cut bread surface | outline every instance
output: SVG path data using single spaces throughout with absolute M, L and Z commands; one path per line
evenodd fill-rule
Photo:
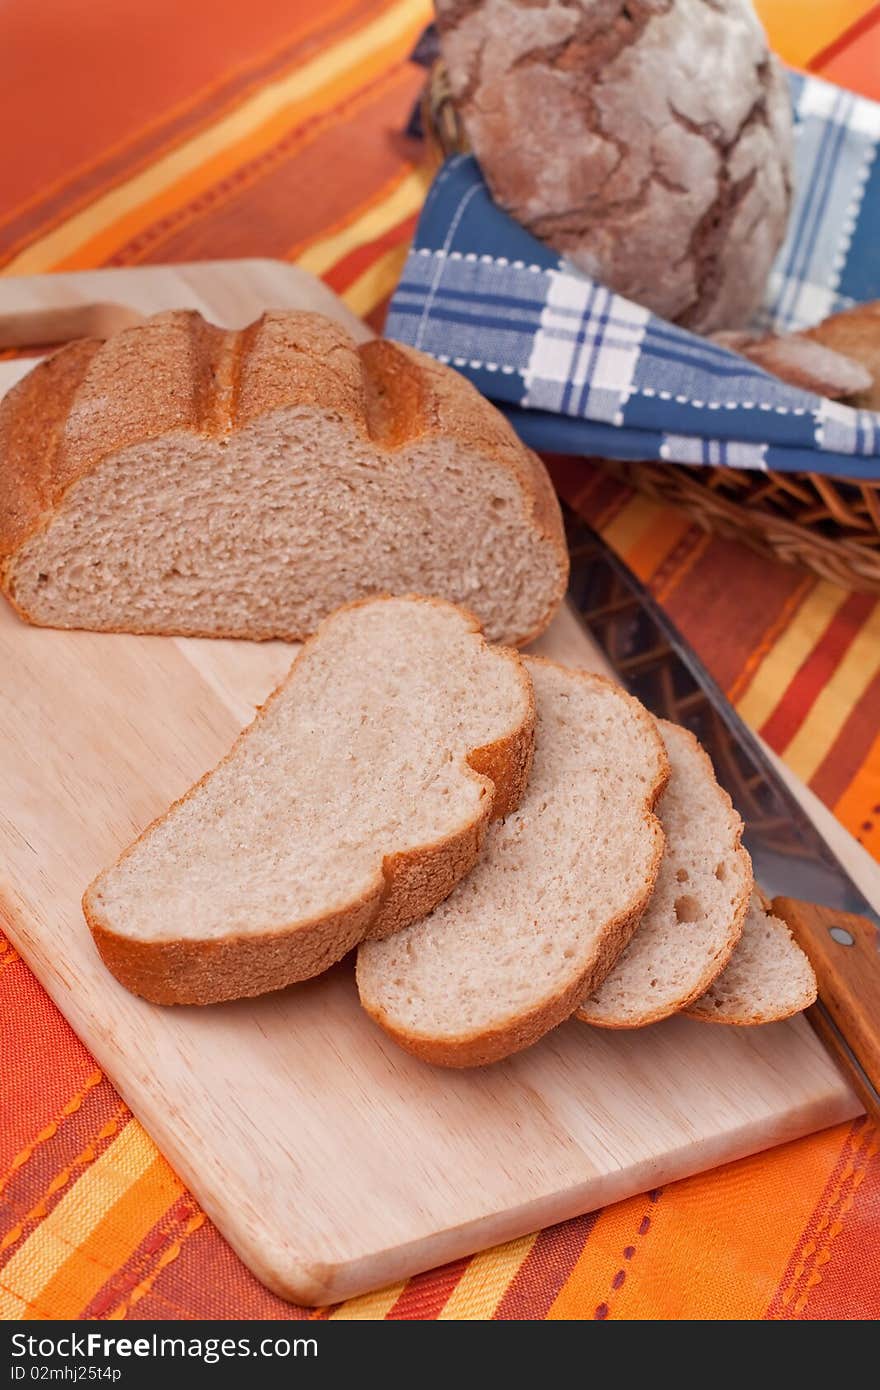
M 743 1025 L 756 1025 L 783 1020 L 805 1009 L 815 1002 L 817 995 L 816 978 L 809 960 L 794 939 L 787 925 L 764 905 L 758 892 L 754 892 L 751 898 L 742 936 L 726 967 L 706 992 L 687 1009 L 688 1015 L 701 1021 Z
M 106 341 L 75 343 L 33 370 L 0 404 L 0 584 L 23 618 L 40 625 L 183 635 L 301 639 L 339 605 L 375 594 L 427 593 L 464 605 L 477 615 L 490 639 L 517 644 L 543 631 L 565 592 L 568 562 L 559 505 L 544 466 L 519 440 L 501 414 L 456 372 L 409 348 L 378 340 L 358 347 L 334 321 L 313 313 L 273 311 L 239 334 L 220 330 L 190 311 L 158 315 Z
M 125 986 L 158 1003 L 203 1003 L 261 993 L 318 974 L 365 937 L 395 931 L 431 910 L 474 864 L 490 817 L 512 812 L 525 788 L 532 753 L 534 704 L 529 677 L 515 652 L 486 645 L 472 616 L 439 600 L 385 598 L 349 606 L 327 619 L 298 655 L 290 672 L 222 762 L 156 822 L 85 892 L 84 910 L 104 960 Z
M 638 702 L 604 677 L 569 670 L 541 659 L 525 658 L 536 696 L 537 720 L 533 771 L 519 810 L 489 829 L 483 856 L 468 878 L 427 919 L 386 941 L 366 943 L 359 948 L 357 974 L 361 1002 L 375 1020 L 403 1046 L 428 1062 L 457 1066 L 489 1063 L 527 1046 L 570 1015 L 589 990 L 607 973 L 628 941 L 653 891 L 662 853 L 663 834 L 652 809 L 668 776 L 667 758 L 654 722 Z
M 708 756 L 690 731 L 665 721 L 658 722 L 670 762 L 671 776 L 657 808 L 665 837 L 664 855 L 653 896 L 636 932 L 614 969 L 578 1010 L 578 1018 L 593 1025 L 622 1028 L 643 1026 L 674 1014 L 699 997 L 726 965 L 741 934 L 753 884 L 750 856 L 741 844 L 742 822 L 725 790 L 719 786 Z

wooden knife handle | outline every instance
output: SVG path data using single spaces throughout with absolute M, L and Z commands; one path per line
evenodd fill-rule
M 868 1088 L 819 1009 L 813 1008 L 806 1012 L 811 1024 L 842 1066 L 871 1113 L 880 1120 L 880 933 L 868 919 L 793 899 L 780 897 L 773 901 L 773 910 L 786 921 L 799 944 L 808 956 L 816 974 L 820 1000 L 849 1045 L 867 1076 L 873 1091 Z

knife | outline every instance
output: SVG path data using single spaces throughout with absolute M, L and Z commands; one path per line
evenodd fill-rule
M 755 878 L 810 959 L 817 977 L 819 998 L 806 1015 L 822 1041 L 841 1066 L 870 1113 L 880 1119 L 880 919 L 773 766 L 762 747 L 660 607 L 630 570 L 580 518 L 565 510 L 571 562 L 570 601 L 622 684 L 656 716 L 685 725 L 700 739 L 745 823 L 744 841 L 753 859 Z

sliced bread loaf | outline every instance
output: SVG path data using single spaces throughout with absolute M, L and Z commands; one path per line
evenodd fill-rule
M 426 1061 L 454 1067 L 489 1063 L 527 1046 L 568 1016 L 612 966 L 632 934 L 653 890 L 662 856 L 663 835 L 652 809 L 667 779 L 667 759 L 654 722 L 640 704 L 607 679 L 532 658 L 525 661 L 533 681 L 537 708 L 536 753 L 529 785 L 519 811 L 490 828 L 483 857 L 466 880 L 427 919 L 386 941 L 365 943 L 358 951 L 357 979 L 362 1005 L 398 1043 Z
M 33 370 L 0 403 L 0 585 L 24 619 L 44 626 L 187 635 L 301 639 L 337 606 L 369 595 L 422 593 L 464 604 L 477 615 L 490 639 L 518 644 L 544 630 L 565 592 L 568 562 L 558 501 L 542 462 L 520 442 L 505 419 L 461 375 L 414 350 L 380 340 L 357 346 L 335 321 L 309 312 L 271 312 L 242 332 L 223 332 L 189 310 L 158 315 L 107 340 L 74 343 Z
M 751 898 L 742 936 L 726 967 L 705 993 L 687 1008 L 688 1016 L 707 1022 L 746 1025 L 757 1025 L 785 1019 L 813 1004 L 817 996 L 816 978 L 808 958 L 795 941 L 784 921 L 772 914 L 756 891 Z
M 671 776 L 657 808 L 665 836 L 665 850 L 654 894 L 634 937 L 612 971 L 576 1012 L 579 1019 L 594 1025 L 619 1028 L 643 1026 L 673 1014 L 698 998 L 726 965 L 740 937 L 753 883 L 751 861 L 741 843 L 742 823 L 727 793 L 719 786 L 708 756 L 690 731 L 665 721 L 658 721 L 671 766 Z
M 104 961 L 124 985 L 156 1003 L 205 1003 L 266 992 L 320 973 L 364 938 L 394 932 L 430 911 L 475 864 L 489 818 L 512 813 L 524 791 L 533 750 L 534 702 L 529 677 L 515 652 L 486 645 L 471 615 L 438 600 L 385 598 L 354 604 L 328 618 L 298 655 L 289 673 L 221 763 L 145 831 L 85 892 L 83 908 Z

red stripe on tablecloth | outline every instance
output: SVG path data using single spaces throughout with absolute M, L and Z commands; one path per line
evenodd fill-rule
M 117 1118 L 123 1123 L 129 1112 L 120 1113 L 121 1101 L 110 1083 L 94 1066 L 83 1085 L 73 1092 L 51 1120 L 21 1148 L 0 1182 L 0 1238 L 22 1221 L 62 1172 L 69 1167 L 107 1123 Z M 81 1161 L 77 1169 L 77 1176 L 87 1165 Z
M 876 102 L 880 102 L 880 18 L 873 27 L 862 33 L 858 40 L 842 50 L 828 61 L 820 74 L 827 81 L 860 94 Z
M 871 595 L 853 593 L 846 599 L 792 680 L 774 712 L 765 722 L 759 732 L 778 751 L 784 750 L 799 730 L 820 693 L 832 676 L 873 609 L 876 601 Z
M 669 556 L 649 582 L 653 588 L 662 574 L 664 608 L 691 644 L 724 690 L 731 689 L 750 659 L 805 584 L 800 570 L 766 558 L 735 542 L 715 537 L 702 548 L 700 535 L 688 531 L 680 543 L 683 548 L 670 578 Z M 560 494 L 596 529 L 603 530 L 633 496 L 633 490 L 602 473 L 579 488 L 585 461 L 565 461 L 552 457 L 547 461 Z M 706 612 L 714 614 L 711 626 L 706 623 Z M 697 551 L 692 563 L 683 563 Z M 731 573 L 736 575 L 736 585 L 730 582 Z
M 800 1316 L 804 1320 L 840 1319 L 877 1320 L 880 1316 L 880 1181 L 880 1145 L 875 1127 L 872 1145 L 873 1153 L 866 1154 L 863 1165 L 854 1176 L 849 1195 L 850 1205 L 834 1233 L 826 1252 L 828 1257 L 819 1270 L 814 1268 L 814 1276 L 821 1275 L 808 1291 Z
M 291 243 L 291 207 L 296 207 L 298 243 L 319 238 L 326 228 L 392 178 L 413 165 L 418 153 L 412 142 L 396 144 L 380 137 L 386 129 L 400 128 L 423 80 L 422 70 L 404 60 L 355 92 L 331 110 L 290 129 L 280 140 L 174 211 L 146 227 L 114 252 L 107 264 L 160 263 L 244 256 L 287 257 Z M 328 180 L 326 171 L 346 160 L 352 160 L 345 182 Z
M 206 1222 L 184 1242 L 176 1259 L 160 1271 L 151 1288 L 131 1309 L 128 1315 L 129 1320 L 239 1318 L 245 1320 L 302 1320 L 313 1316 L 312 1311 L 286 1302 L 264 1289 L 238 1258 L 210 1222 Z
M 162 1256 L 174 1243 L 183 1240 L 187 1226 L 199 1209 L 194 1200 L 188 1193 L 183 1193 L 167 1210 L 126 1262 L 115 1271 L 90 1302 L 78 1315 L 80 1320 L 100 1319 L 116 1311 L 124 1305 L 141 1283 L 155 1271 Z M 137 1303 L 125 1309 L 127 1315 L 136 1316 Z
M 754 650 L 774 626 L 778 615 L 803 585 L 803 573 L 796 568 L 772 561 L 735 542 L 715 537 L 684 575 L 681 582 L 672 585 L 664 595 L 664 607 L 687 641 L 693 645 L 710 672 L 726 692 L 733 687 Z M 711 625 L 705 619 L 708 613 L 712 614 Z M 736 574 L 736 583 L 731 583 L 731 574 Z
M 498 1320 L 543 1319 L 575 1266 L 599 1216 L 597 1211 L 541 1232 L 498 1306 L 493 1317 Z
M 424 1274 L 418 1275 L 411 1279 L 395 1303 L 386 1315 L 386 1320 L 429 1320 L 436 1319 L 455 1289 L 470 1263 L 470 1258 L 463 1258 Z
M 358 247 L 332 266 L 322 277 L 325 281 L 336 293 L 341 294 L 365 270 L 386 251 L 409 241 L 414 231 L 417 220 L 417 214 L 412 214 L 402 220 L 379 237 Z
M 828 805 L 833 807 L 865 763 L 878 732 L 878 716 L 880 712 L 880 672 L 878 672 L 852 710 L 843 727 L 810 782 L 812 790 Z
M 852 45 L 863 35 L 880 23 L 880 4 L 877 4 L 858 19 L 841 35 L 809 60 L 808 69 L 819 74 L 835 58 Z
M 71 1187 L 108 1147 L 131 1120 L 130 1113 L 109 1085 L 102 1099 L 63 1137 L 62 1147 L 68 1151 L 62 1159 L 55 1148 L 48 1154 L 38 1149 L 39 1162 L 22 1175 L 24 1180 L 16 1185 L 17 1209 L 6 1205 L 7 1192 L 3 1200 L 2 1233 L 0 1237 L 0 1269 L 10 1260 L 21 1245 L 67 1194 Z
M 851 1211 L 867 1170 L 877 1154 L 877 1130 L 862 1118 L 854 1122 L 848 1131 L 839 1155 L 811 1217 L 792 1254 L 775 1296 L 766 1310 L 765 1317 L 771 1319 L 801 1317 L 832 1259 L 831 1250 Z
M 57 1120 L 63 1107 L 83 1086 L 95 1069 L 95 1063 L 23 961 L 17 959 L 0 973 L 0 1055 L 2 1062 L 0 1089 L 0 1174 L 4 1174 L 22 1150 L 32 1143 L 43 1129 Z M 19 1045 L 22 1034 L 28 1038 L 27 1048 Z M 22 1095 L 27 1097 L 27 1105 L 22 1104 Z
M 745 662 L 739 675 L 727 692 L 730 701 L 736 703 L 748 688 L 762 662 L 793 620 L 798 610 L 816 586 L 819 579 L 804 571 L 801 584 L 790 591 L 784 605 L 778 609 L 774 621 L 766 630 L 760 642 L 752 651 Z

